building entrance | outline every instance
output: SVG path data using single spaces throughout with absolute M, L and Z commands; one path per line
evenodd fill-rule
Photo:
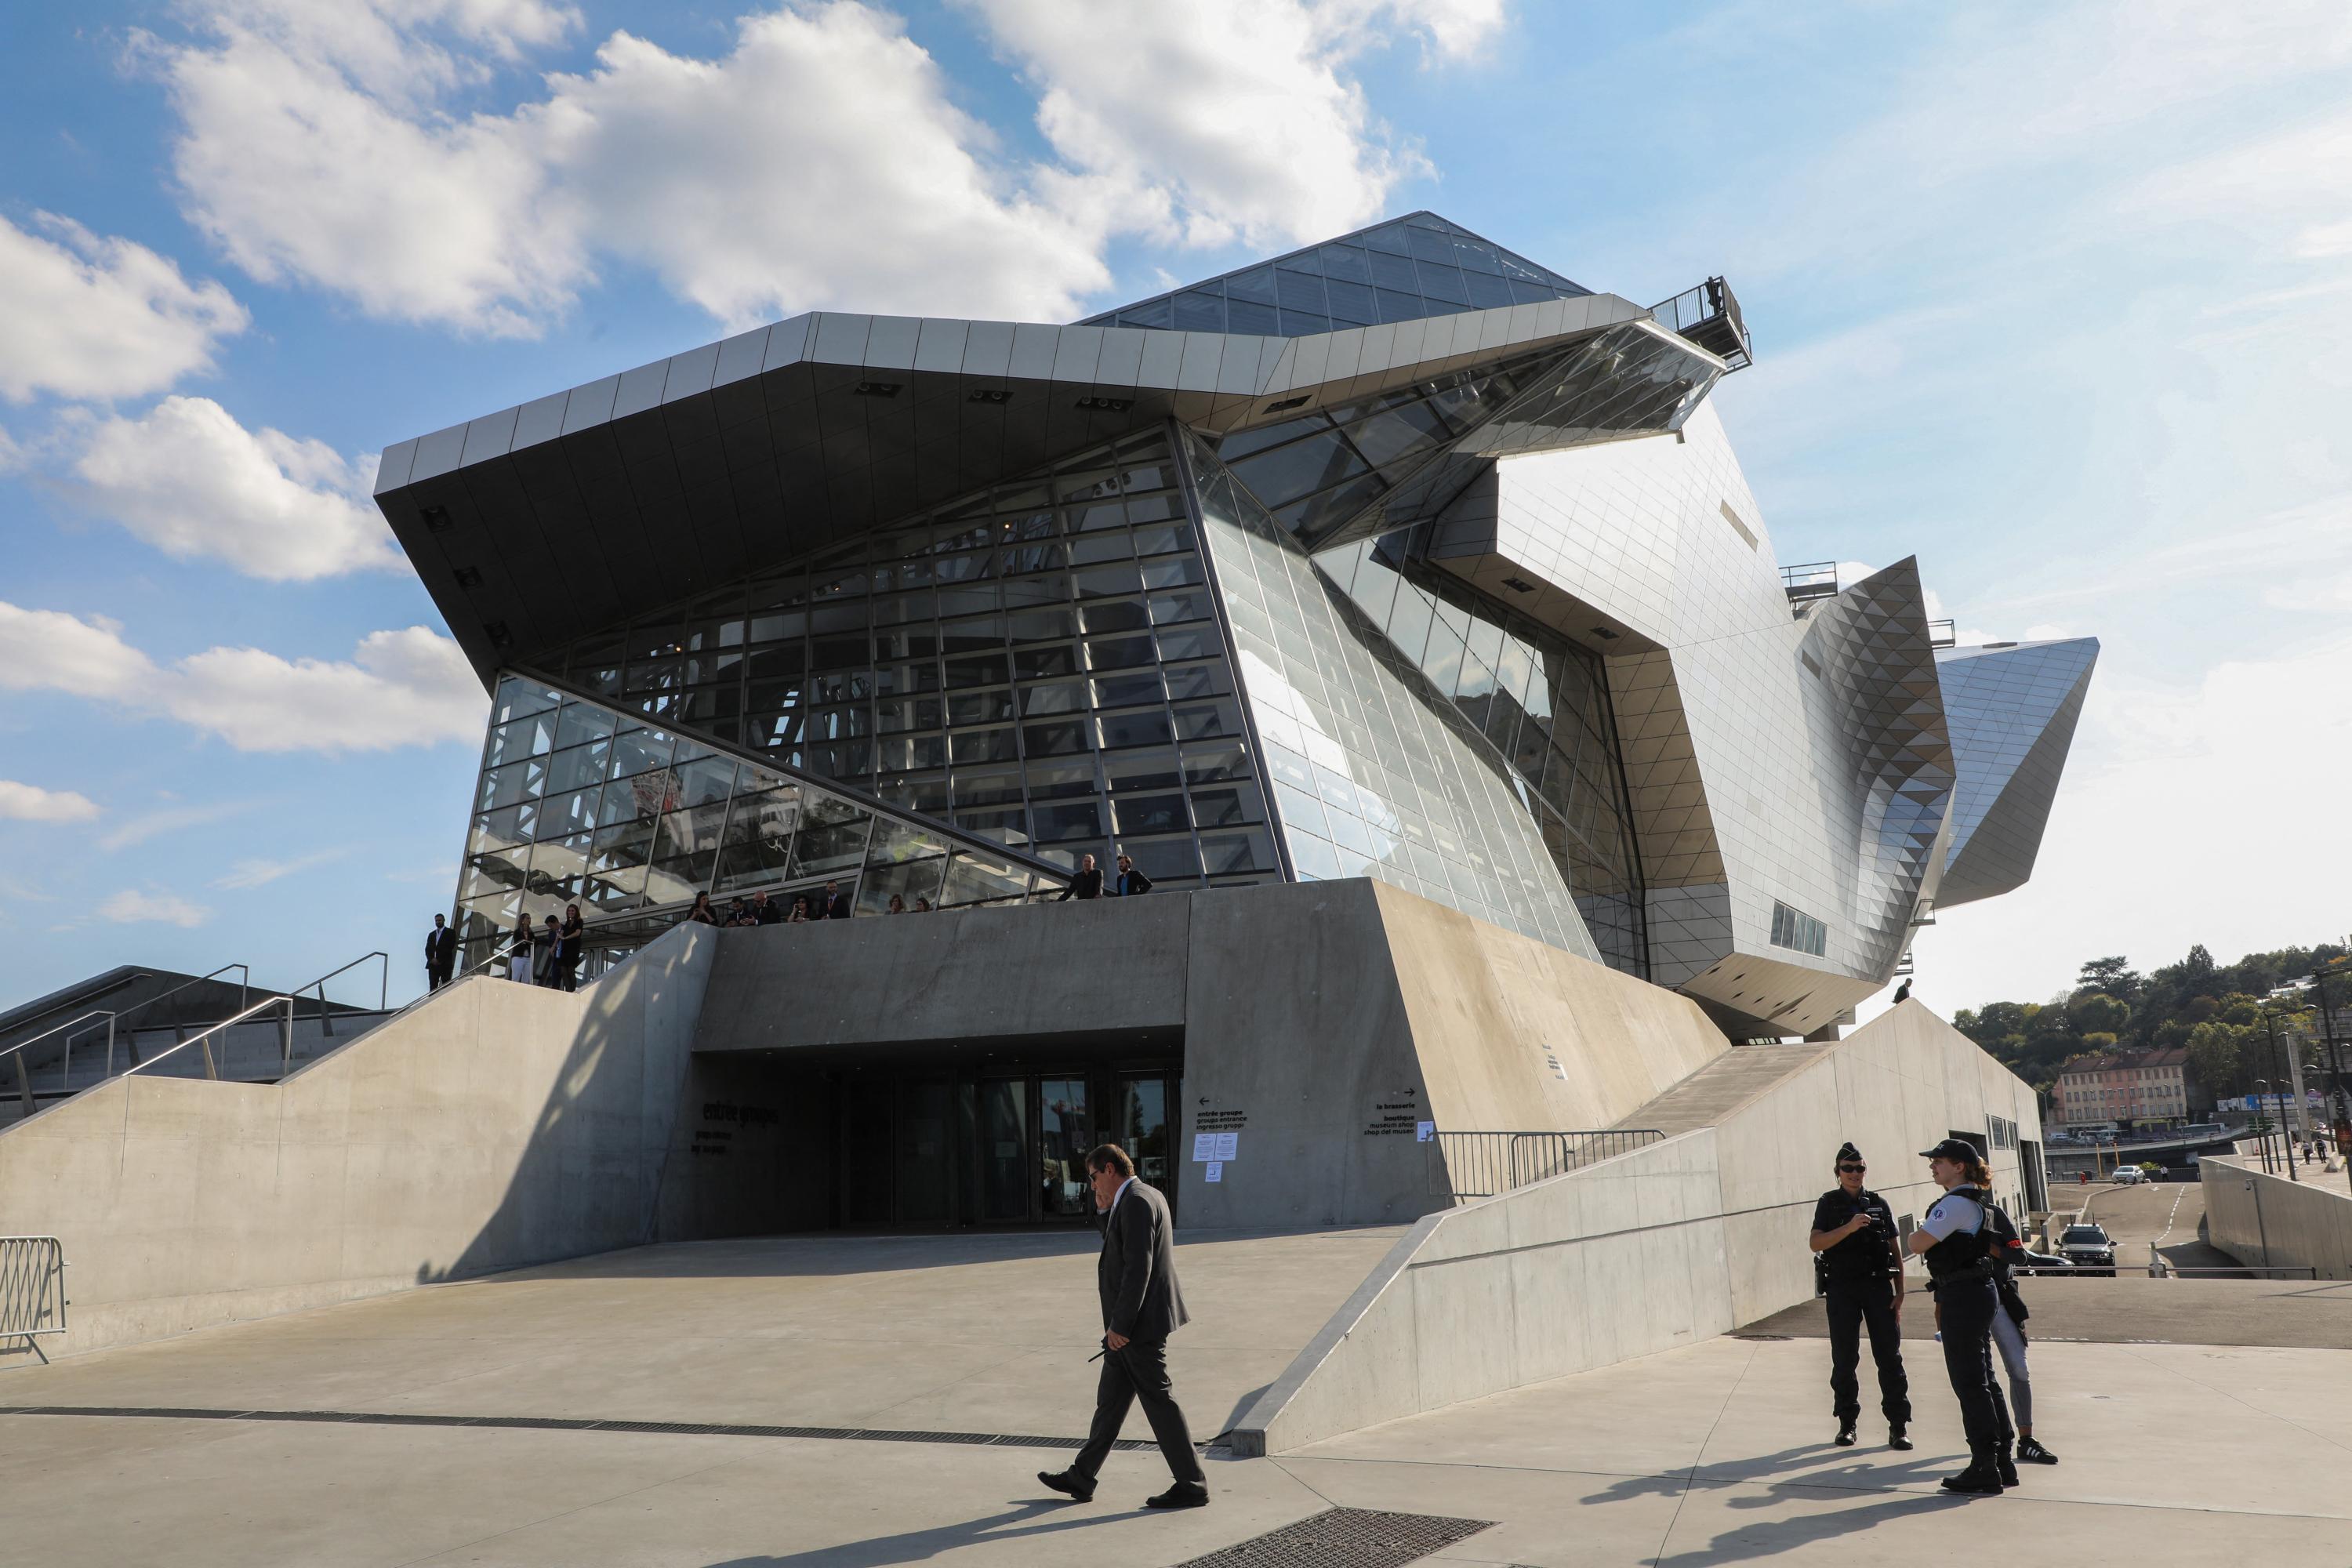
M 1181 1063 L 1163 1059 L 1100 1064 L 1001 1062 L 969 1070 L 910 1066 L 840 1068 L 808 1088 L 832 1100 L 834 1224 L 849 1228 L 1089 1224 L 1093 1209 L 1083 1161 L 1088 1149 L 1113 1141 L 1130 1152 L 1141 1177 L 1175 1197 L 1171 1182 Z

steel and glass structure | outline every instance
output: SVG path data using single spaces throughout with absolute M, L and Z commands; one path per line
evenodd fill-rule
M 858 911 L 1058 897 L 1084 857 L 1127 853 L 1163 888 L 1367 876 L 1695 996 L 1736 1032 L 1807 1033 L 1883 984 L 1934 905 L 2013 887 L 2028 872 L 2096 650 L 2089 640 L 2025 648 L 1937 649 L 1915 564 L 1792 594 L 1707 395 L 1752 350 L 1736 299 L 1716 278 L 1652 310 L 1595 290 L 1424 212 L 1062 326 L 826 313 L 802 316 L 392 447 L 376 499 L 496 701 L 457 891 L 458 928 L 478 952 L 523 917 L 577 900 L 617 946 L 675 917 L 695 895 L 842 886 Z

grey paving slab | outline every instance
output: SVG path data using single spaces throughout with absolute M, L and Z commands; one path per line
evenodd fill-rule
M 0 1405 L 177 1406 L 831 1426 L 1083 1436 L 1098 1369 L 1087 1361 L 1098 1344 L 1091 1233 L 775 1238 L 647 1247 L 203 1332 L 0 1373 Z M 1171 1374 L 1204 1438 L 1275 1378 L 1395 1241 L 1395 1226 L 1306 1233 L 1202 1232 L 1181 1241 L 1178 1265 L 1195 1319 L 1171 1346 Z

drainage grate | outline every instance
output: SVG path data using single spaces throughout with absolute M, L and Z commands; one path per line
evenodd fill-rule
M 1792 1341 L 1796 1336 L 1787 1334 L 1766 1332 L 1736 1332 L 1728 1336 L 1736 1340 L 1753 1342 L 1780 1342 Z
M 693 1435 L 1028 1447 L 1075 1451 L 1084 1446 L 1084 1439 L 1060 1436 L 766 1425 L 364 1413 L 324 1411 L 257 1411 L 166 1407 L 0 1406 L 0 1415 L 52 1415 L 475 1427 L 498 1429 L 584 1430 L 659 1435 Z M 1156 1450 L 1151 1440 L 1127 1438 L 1113 1444 L 1120 1451 Z M 1229 1444 L 1214 1442 L 1195 1445 L 1205 1452 L 1230 1453 Z
M 1491 1521 L 1349 1509 L 1336 1509 L 1180 1564 L 1178 1568 L 1400 1568 L 1491 1527 Z

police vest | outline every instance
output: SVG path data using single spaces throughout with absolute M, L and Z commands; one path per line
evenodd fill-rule
M 1962 1184 L 1949 1189 L 1946 1195 L 1966 1198 L 1979 1205 L 1977 1226 L 1968 1231 L 1957 1231 L 1931 1246 L 1924 1254 L 1933 1283 L 1939 1284 L 1969 1279 L 1989 1279 L 1991 1245 L 1984 1231 L 1984 1214 L 1988 1197 L 1973 1185 Z

